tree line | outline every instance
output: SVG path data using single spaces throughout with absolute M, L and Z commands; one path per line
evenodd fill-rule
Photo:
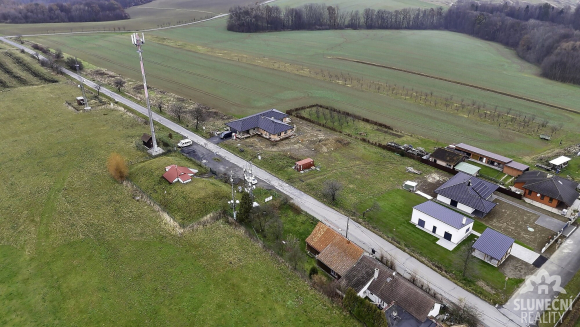
M 471 1 L 459 1 L 444 12 L 442 8 L 418 9 L 406 9 L 391 11 L 367 8 L 362 11 L 341 11 L 338 6 L 327 6 L 323 4 L 308 4 L 297 8 L 270 6 L 236 6 L 231 8 L 226 28 L 230 31 L 250 33 L 264 31 L 347 29 L 443 29 L 466 34 L 486 40 L 500 43 L 514 49 L 521 58 L 540 67 L 543 76 L 557 81 L 580 84 L 580 33 L 574 29 L 580 29 L 580 3 L 574 10 L 570 7 L 556 8 L 548 4 L 534 5 L 479 3 Z
M 227 26 L 228 31 L 243 32 L 278 31 L 285 30 L 310 30 L 343 29 L 347 28 L 354 29 L 432 29 L 441 26 L 443 18 L 443 8 L 417 9 L 409 8 L 395 11 L 379 10 L 368 8 L 362 11 L 357 10 L 351 11 L 341 11 L 339 6 L 329 6 L 311 3 L 297 8 L 286 7 L 282 9 L 277 6 L 237 6 L 230 8 Z
M 50 3 L 45 4 L 41 3 L 22 3 L 11 0 L 0 0 L 0 23 L 22 24 L 27 23 L 52 23 L 75 22 L 89 22 L 108 21 L 129 19 L 130 17 L 124 9 L 133 5 L 145 3 L 152 0 L 79 0 Z

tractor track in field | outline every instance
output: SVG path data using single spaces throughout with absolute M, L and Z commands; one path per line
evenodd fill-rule
M 193 71 L 168 65 L 158 61 L 148 59 L 147 62 L 156 64 L 157 65 L 177 71 L 209 80 L 230 86 L 247 92 L 266 97 L 272 97 L 268 94 L 264 93 L 257 90 L 222 80 L 217 78 L 202 74 L 194 72 Z M 164 55 L 168 59 L 173 59 L 178 60 L 179 58 L 172 57 L 168 55 Z M 119 42 L 108 41 L 113 44 L 126 45 Z M 188 51 L 188 50 L 175 47 L 171 48 L 179 49 L 184 51 Z M 234 61 L 221 58 L 220 59 L 234 62 Z M 208 56 L 213 59 L 217 59 L 213 56 Z M 238 74 L 234 74 L 238 76 L 242 76 L 244 75 Z M 202 66 L 198 64 L 194 65 Z M 168 46 L 163 44 L 161 45 Z
M 194 91 L 219 100 L 229 104 L 235 106 L 243 107 L 243 105 L 229 100 L 220 96 L 213 94 L 191 86 L 186 84 L 152 74 L 148 74 L 148 75 L 171 84 L 175 84 L 187 89 Z M 133 70 L 136 68 L 130 66 L 121 64 L 102 56 L 96 55 L 93 53 L 89 53 L 88 51 L 84 51 L 80 49 L 76 50 L 87 55 L 95 57 L 104 61 L 123 68 Z M 63 46 L 65 46 L 65 44 L 59 42 L 53 41 L 56 44 Z
M 369 62 L 355 59 L 340 57 L 328 56 L 325 58 L 353 62 L 376 67 L 383 68 L 406 73 L 438 80 L 443 81 L 462 86 L 466 86 L 472 88 L 497 94 L 533 103 L 542 105 L 561 110 L 573 113 L 580 114 L 580 111 L 565 107 L 521 96 L 489 88 L 467 83 L 436 76 L 404 69 L 386 65 Z

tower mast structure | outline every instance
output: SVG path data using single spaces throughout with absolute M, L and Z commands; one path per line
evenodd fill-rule
M 82 92 L 84 104 L 85 105 L 84 110 L 89 111 L 87 110 L 91 110 L 91 107 L 88 106 L 88 103 L 84 87 L 84 80 L 81 74 L 80 73 L 79 66 L 76 56 L 75 58 L 75 66 L 78 77 L 79 75 L 80 83 L 80 87 Z
M 145 42 L 143 32 L 140 37 L 138 33 L 131 34 L 132 43 L 137 47 L 137 51 L 139 55 L 140 60 L 140 64 L 143 80 L 144 89 L 149 120 L 150 129 L 152 140 L 153 146 L 148 152 L 154 156 L 163 153 L 163 150 L 157 146 L 156 138 L 154 128 L 152 113 L 150 105 L 150 101 L 147 86 L 142 53 L 142 46 Z

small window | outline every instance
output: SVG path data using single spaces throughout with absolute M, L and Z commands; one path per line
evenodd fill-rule
M 549 203 L 553 203 L 553 198 L 549 198 L 549 202 L 548 200 Z
M 528 190 L 528 195 L 532 195 L 532 191 L 530 190 Z
M 466 235 L 470 230 L 470 227 L 468 227 L 466 231 Z
M 543 195 L 541 195 L 540 198 L 542 200 L 544 200 L 545 196 Z

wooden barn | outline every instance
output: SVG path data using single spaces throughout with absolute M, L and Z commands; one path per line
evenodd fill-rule
M 306 158 L 295 163 L 295 165 L 294 169 L 298 171 L 302 171 L 314 167 L 314 160 L 310 158 Z
M 141 138 L 142 141 L 144 146 L 146 146 L 148 148 L 152 148 L 153 146 L 153 141 L 151 135 L 144 133 Z

